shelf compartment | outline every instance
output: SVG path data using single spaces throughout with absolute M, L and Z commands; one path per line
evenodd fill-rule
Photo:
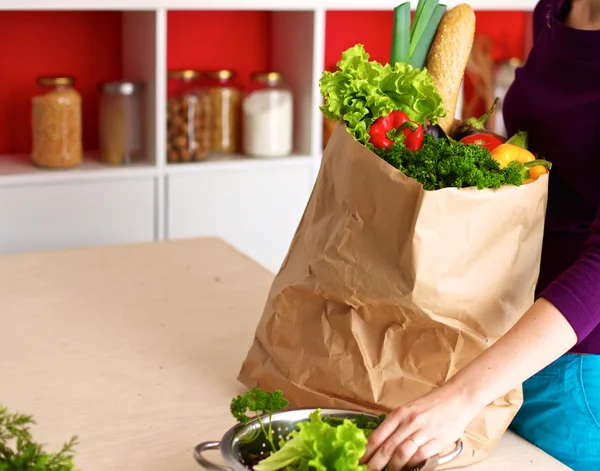
M 227 69 L 236 71 L 238 83 L 244 88 L 248 86 L 251 73 L 271 70 L 281 72 L 294 94 L 294 154 L 311 154 L 312 137 L 313 67 L 314 23 L 315 12 L 309 11 L 169 11 L 167 15 L 167 70 L 173 69 L 192 68 L 205 72 L 210 70 Z M 180 163 L 168 163 L 169 167 L 183 165 Z
M 239 166 L 206 167 L 201 173 L 185 173 L 167 176 L 167 209 L 168 215 L 167 235 L 169 239 L 176 239 L 206 236 L 220 237 L 271 271 L 276 272 L 282 263 L 304 211 L 310 195 L 312 176 L 311 166 L 300 165 L 262 166 L 243 167 Z
M 153 241 L 155 233 L 155 203 L 154 194 L 155 180 L 152 176 L 128 180 L 80 181 L 12 186 L 0 186 L 0 253 L 48 250 L 85 246 Z
M 31 98 L 38 93 L 36 77 L 40 75 L 72 75 L 76 78 L 75 87 L 82 96 L 82 131 L 83 145 L 86 152 L 98 149 L 98 111 L 101 92 L 99 86 L 102 81 L 125 79 L 144 81 L 144 107 L 145 161 L 152 164 L 155 160 L 154 128 L 156 103 L 155 90 L 156 58 L 156 13 L 149 11 L 126 12 L 122 11 L 0 11 L 0 41 L 11 46 L 0 50 L 0 62 L 5 64 L 0 80 L 0 154 L 7 155 L 29 154 L 31 150 Z

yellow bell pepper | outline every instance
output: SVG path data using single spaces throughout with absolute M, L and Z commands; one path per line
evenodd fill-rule
M 500 164 L 500 168 L 504 168 L 508 166 L 509 163 L 515 160 L 522 163 L 529 162 L 535 160 L 535 156 L 528 149 L 508 143 L 503 143 L 495 148 L 491 153 L 492 157 Z
M 529 169 L 529 176 L 531 181 L 533 181 L 537 180 L 540 176 L 545 174 L 549 172 L 548 171 L 545 166 L 534 166 Z
M 512 162 L 516 162 L 523 164 L 522 169 L 524 176 L 523 184 L 528 184 L 538 179 L 541 175 L 546 174 L 551 166 L 549 162 L 540 159 L 536 159 L 533 153 L 522 147 L 508 143 L 503 143 L 491 151 L 492 158 L 499 163 L 500 168 L 506 168 Z

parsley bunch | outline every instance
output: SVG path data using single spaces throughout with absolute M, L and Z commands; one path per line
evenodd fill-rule
M 272 437 L 272 414 L 282 410 L 288 405 L 288 401 L 284 398 L 282 392 L 279 390 L 269 393 L 263 391 L 258 388 L 253 388 L 244 395 L 239 395 L 232 400 L 230 406 L 230 410 L 234 418 L 240 423 L 245 424 L 252 418 L 247 415 L 249 411 L 253 413 L 258 420 L 262 430 L 274 451 L 278 451 Z M 269 415 L 268 433 L 260 419 L 260 415 Z
M 363 414 L 358 414 L 351 420 L 356 426 L 356 427 L 364 431 L 364 432 L 367 437 L 385 420 L 386 416 L 385 414 L 380 414 L 377 418 L 373 419 Z M 343 424 L 347 420 L 339 417 L 323 417 L 322 421 L 332 426 L 339 426 Z
M 36 424 L 32 416 L 23 414 L 9 414 L 5 407 L 0 406 L 0 471 L 74 471 L 73 450 L 77 442 L 77 437 L 73 437 L 56 453 L 51 453 L 44 450 L 42 445 L 34 441 L 29 426 Z
M 436 139 L 429 134 L 425 134 L 421 149 L 413 152 L 409 150 L 401 143 L 394 144 L 389 151 L 385 148 L 379 149 L 369 146 L 373 152 L 391 165 L 410 177 L 422 184 L 425 190 L 435 190 L 448 187 L 464 188 L 469 187 L 475 187 L 479 189 L 496 188 L 507 185 L 522 185 L 525 176 L 521 168 L 516 165 L 510 165 L 500 170 L 498 162 L 494 160 L 488 150 L 474 144 L 465 144 L 444 139 Z

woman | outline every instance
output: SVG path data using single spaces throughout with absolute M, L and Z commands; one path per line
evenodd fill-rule
M 390 471 L 396 471 L 443 451 L 461 436 L 467 425 L 487 404 L 524 382 L 524 403 L 511 426 L 514 431 L 576 471 L 600 471 L 600 265 L 600 202 L 600 0 L 540 0 L 534 11 L 534 44 L 526 63 L 516 74 L 515 81 L 505 97 L 504 116 L 508 134 L 525 128 L 530 134 L 530 147 L 552 162 L 546 226 L 536 302 L 507 334 L 444 385 L 427 395 L 394 411 L 370 438 L 363 461 L 369 470 L 380 470 L 387 466 Z

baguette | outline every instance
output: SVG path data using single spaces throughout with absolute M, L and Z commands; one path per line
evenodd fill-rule
M 475 13 L 470 5 L 463 3 L 457 5 L 446 12 L 441 20 L 429 52 L 426 66 L 436 87 L 441 95 L 447 114 L 444 118 L 440 119 L 439 125 L 448 135 L 453 127 L 460 87 L 471 51 L 473 45 L 475 32 Z

